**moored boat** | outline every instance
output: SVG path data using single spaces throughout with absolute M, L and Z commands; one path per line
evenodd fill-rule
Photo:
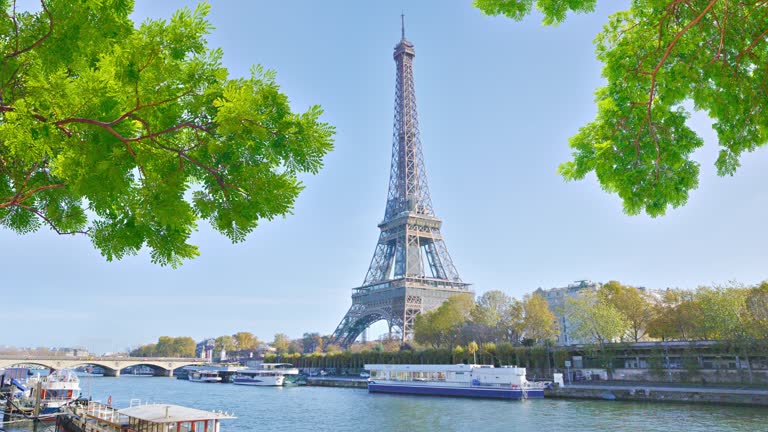
M 282 386 L 284 383 L 285 377 L 283 373 L 274 370 L 252 369 L 247 369 L 236 372 L 238 373 L 233 378 L 232 382 L 237 385 L 264 386 Z
M 58 413 L 62 407 L 66 406 L 78 399 L 81 393 L 79 383 L 79 379 L 74 371 L 66 369 L 53 371 L 47 376 L 36 375 L 28 379 L 25 384 L 25 391 L 21 403 L 29 407 L 38 407 L 38 418 L 43 419 L 47 417 L 53 418 L 57 412 Z
M 222 377 L 218 373 L 217 371 L 207 370 L 190 370 L 188 374 L 188 380 L 192 382 L 214 383 L 218 383 L 222 381 Z
M 426 395 L 508 399 L 544 398 L 544 383 L 526 381 L 526 368 L 512 367 L 497 368 L 487 365 L 395 365 L 371 364 L 364 367 L 371 375 L 368 381 L 368 388 L 370 393 L 392 393 Z

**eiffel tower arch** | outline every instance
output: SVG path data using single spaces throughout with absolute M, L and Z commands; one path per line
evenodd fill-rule
M 334 342 L 346 347 L 353 343 L 362 332 L 374 323 L 383 320 L 387 321 L 391 334 L 397 334 L 404 341 L 412 337 L 415 318 L 418 314 L 437 308 L 452 295 L 471 292 L 469 284 L 462 281 L 449 254 L 440 230 L 442 222 L 435 214 L 429 192 L 420 138 L 414 83 L 413 62 L 415 55 L 414 45 L 406 39 L 403 22 L 402 38 L 395 47 L 393 56 L 396 64 L 396 86 L 393 143 L 389 187 L 384 219 L 378 226 L 381 231 L 369 269 L 362 285 L 353 289 L 352 305 L 332 335 Z

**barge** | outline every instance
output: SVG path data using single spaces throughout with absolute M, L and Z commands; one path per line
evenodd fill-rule
M 428 365 L 406 364 L 395 365 L 385 364 L 364 365 L 371 375 L 368 381 L 368 389 L 370 393 L 390 393 L 441 396 L 506 399 L 535 399 L 544 397 L 544 389 L 547 383 L 526 381 L 526 368 L 512 367 L 504 367 L 496 368 L 490 365 Z

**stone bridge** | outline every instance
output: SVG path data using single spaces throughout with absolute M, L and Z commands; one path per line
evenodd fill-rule
M 203 365 L 207 363 L 206 359 L 192 358 L 176 358 L 148 357 L 144 358 L 132 357 L 109 357 L 87 356 L 74 357 L 58 356 L 50 356 L 0 355 L 0 369 L 16 365 L 39 365 L 54 370 L 73 368 L 84 365 L 98 366 L 104 369 L 106 376 L 119 377 L 122 369 L 133 366 L 144 365 L 153 368 L 156 376 L 173 376 L 173 370 L 187 365 Z

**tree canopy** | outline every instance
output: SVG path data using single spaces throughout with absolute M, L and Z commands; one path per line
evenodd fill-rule
M 241 331 L 233 335 L 232 336 L 234 340 L 235 344 L 237 350 L 255 350 L 262 342 L 254 335 L 250 332 L 245 332 Z
M 524 339 L 529 339 L 535 343 L 544 342 L 550 342 L 556 339 L 559 332 L 559 328 L 556 316 L 550 309 L 546 300 L 539 294 L 525 295 L 522 305 L 523 311 L 522 331 Z
M 626 339 L 638 342 L 643 338 L 648 329 L 648 325 L 654 317 L 653 301 L 645 291 L 634 287 L 623 285 L 616 281 L 610 281 L 601 287 L 598 292 L 598 296 L 619 311 L 626 319 L 629 324 L 628 333 Z
M 451 347 L 455 345 L 462 333 L 462 328 L 470 317 L 474 304 L 474 300 L 470 294 L 458 294 L 450 297 L 436 309 L 417 315 L 414 325 L 414 340 L 418 343 L 431 345 L 435 347 Z
M 136 357 L 195 357 L 196 343 L 191 337 L 178 337 L 160 336 L 157 343 L 146 344 L 130 351 L 130 355 Z
M 586 292 L 576 298 L 567 299 L 565 307 L 565 313 L 571 325 L 569 332 L 572 339 L 595 345 L 602 349 L 606 343 L 618 342 L 624 338 L 630 327 L 630 323 L 622 313 L 605 299 L 593 292 Z
M 95 246 L 108 260 L 119 259 L 148 247 L 153 263 L 175 266 L 199 254 L 198 248 L 187 241 L 201 219 L 208 220 L 213 228 L 235 242 L 242 241 L 261 221 L 288 214 L 303 186 L 297 177 L 303 173 L 318 173 L 324 155 L 332 149 L 333 127 L 319 120 L 323 110 L 314 105 L 303 113 L 294 113 L 275 81 L 275 73 L 256 66 L 246 78 L 230 78 L 222 63 L 222 50 L 209 48 L 204 37 L 213 29 L 206 19 L 210 7 L 202 2 L 194 11 L 185 8 L 176 12 L 170 20 L 148 20 L 135 27 L 129 16 L 134 5 L 132 0 L 84 0 L 76 4 L 65 0 L 42 0 L 38 11 L 20 12 L 10 0 L 0 0 L 0 79 L 0 226 L 24 234 L 48 226 L 59 234 L 83 234 L 89 236 Z
M 708 114 L 718 137 L 720 152 L 715 164 L 720 175 L 734 175 L 742 155 L 768 143 L 768 112 L 765 108 L 768 86 L 768 8 L 763 0 L 745 0 L 735 4 L 726 0 L 707 0 L 693 3 L 676 0 L 634 0 L 628 10 L 613 14 L 595 39 L 597 57 L 604 65 L 603 72 L 607 85 L 596 90 L 597 116 L 570 139 L 574 159 L 561 165 L 559 171 L 566 180 L 578 180 L 593 172 L 605 191 L 618 194 L 623 201 L 625 212 L 632 215 L 644 212 L 655 217 L 686 203 L 690 192 L 698 186 L 699 163 L 692 159 L 693 152 L 703 145 L 703 140 L 685 124 L 690 114 L 689 105 Z M 544 15 L 543 24 L 558 24 L 564 21 L 568 12 L 583 13 L 593 11 L 597 0 L 475 0 L 476 7 L 491 15 L 505 15 L 519 21 L 530 14 L 534 6 Z

